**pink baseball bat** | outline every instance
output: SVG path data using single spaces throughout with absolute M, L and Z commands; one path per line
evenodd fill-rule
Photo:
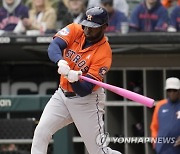
M 152 107 L 154 106 L 154 102 L 156 102 L 152 99 L 147 97 L 136 93 L 122 88 L 118 87 L 105 83 L 83 76 L 80 76 L 80 78 L 87 81 L 97 85 L 113 92 L 124 97 L 136 102 L 138 102 L 146 106 L 151 108 Z

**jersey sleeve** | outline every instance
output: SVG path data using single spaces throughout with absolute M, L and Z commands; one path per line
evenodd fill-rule
M 159 123 L 158 120 L 158 113 L 161 106 L 167 102 L 167 100 L 165 99 L 160 101 L 159 101 L 156 106 L 154 110 L 154 112 L 152 118 L 151 125 L 150 126 L 151 132 L 151 136 L 154 138 L 156 138 L 158 134 Z
M 140 9 L 142 9 L 140 6 L 141 4 L 137 6 L 133 11 L 130 18 L 129 25 L 130 23 L 130 28 L 139 29 L 139 20 L 138 16 L 139 18 L 139 13 Z
M 172 11 L 170 15 L 170 24 L 169 22 L 170 26 L 174 26 L 172 27 L 177 28 L 177 24 L 176 20 L 178 13 L 176 7 L 172 10 Z
M 27 7 L 24 7 L 23 12 L 23 16 L 21 17 L 25 18 L 29 18 L 29 14 L 28 11 L 29 11 Z
M 155 138 L 157 137 L 158 129 L 158 109 L 159 108 L 155 107 L 152 118 L 151 126 L 150 127 L 151 131 L 151 135 L 154 139 Z
M 73 24 L 70 24 L 58 31 L 53 38 L 58 37 L 62 39 L 66 42 L 67 46 L 70 44 L 71 44 L 75 41 L 75 37 L 76 39 L 80 31 L 82 31 L 82 29 L 80 25 L 72 23 Z
M 155 31 L 166 31 L 168 26 L 168 23 L 169 19 L 167 10 L 163 7 L 161 7 L 161 11 L 159 11 L 159 18 L 156 26 L 155 27 Z
M 93 57 L 90 67 L 87 74 L 88 74 L 97 80 L 102 81 L 105 75 L 108 71 L 110 68 L 112 61 L 112 53 L 111 49 L 107 47 L 106 50 L 100 49 L 101 50 L 96 52 L 96 53 Z M 104 52 L 106 53 L 101 53 Z
M 120 30 L 121 24 L 123 22 L 128 22 L 127 18 L 123 12 L 119 12 L 118 19 L 118 24 L 116 25 L 116 29 L 119 30 Z

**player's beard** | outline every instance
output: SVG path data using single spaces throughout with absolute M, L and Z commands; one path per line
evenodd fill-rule
M 103 31 L 102 30 L 97 33 L 95 34 L 97 35 L 91 36 L 93 35 L 86 33 L 88 34 L 85 33 L 86 40 L 89 42 L 93 42 L 91 43 L 96 42 L 97 42 L 102 39 L 102 38 L 104 35 Z

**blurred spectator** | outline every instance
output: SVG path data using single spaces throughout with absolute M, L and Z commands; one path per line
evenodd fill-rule
M 166 8 L 167 8 L 167 9 L 171 7 L 173 3 L 177 1 L 177 0 L 161 0 L 162 5 Z M 180 0 L 178 0 L 179 2 Z
M 125 14 L 113 8 L 113 0 L 101 0 L 101 4 L 103 8 L 104 7 L 107 11 L 109 16 L 109 23 L 107 28 L 106 29 L 106 33 L 109 32 L 120 32 L 121 28 L 121 23 L 123 22 L 127 22 L 127 19 L 125 15 L 123 15 Z
M 132 91 L 139 94 L 143 94 L 143 87 L 142 89 L 143 85 L 142 87 L 142 82 L 138 81 L 130 81 L 128 84 L 128 90 Z
M 77 23 L 81 22 L 81 21 L 83 18 L 86 8 L 86 0 L 60 0 L 60 2 L 58 8 L 58 19 L 61 23 L 60 28 L 61 28 L 73 22 L 73 23 Z
M 122 12 L 128 17 L 129 13 L 129 6 L 126 0 L 114 0 L 113 4 L 113 8 Z M 89 8 L 95 6 L 99 6 L 101 2 L 101 0 L 88 0 L 87 8 Z
M 133 32 L 142 31 L 146 32 L 159 31 L 167 31 L 168 23 L 168 11 L 164 8 L 159 0 L 146 0 L 142 2 L 134 9 L 130 18 L 130 31 Z
M 17 25 L 22 24 L 21 19 L 26 18 L 28 18 L 28 8 L 21 3 L 21 0 L 3 0 L 2 3 L 2 7 L 0 9 L 0 30 L 9 31 L 14 31 Z
M 41 34 L 46 33 L 51 33 L 56 31 L 56 23 L 57 17 L 55 9 L 51 6 L 50 0 L 32 0 L 32 7 L 30 11 L 29 10 L 29 15 L 30 17 L 23 20 L 23 24 L 24 24 L 27 30 L 38 30 Z
M 69 12 L 71 13 L 73 20 L 74 23 L 80 23 L 82 20 L 84 16 L 86 8 L 85 4 L 85 0 L 69 0 L 68 5 Z
M 2 144 L 0 147 L 0 154 L 29 154 L 31 153 L 25 150 L 20 150 L 17 145 L 13 144 L 15 143 L 12 143 L 8 144 Z
M 0 146 L 2 147 L 1 148 L 0 151 L 3 152 L 10 152 L 17 151 L 18 148 L 17 147 L 15 144 L 4 144 Z
M 68 10 L 68 0 L 60 0 L 59 2 L 57 11 L 59 12 L 57 12 L 58 16 L 57 15 L 58 22 L 58 28 L 60 29 L 73 22 L 73 20 L 71 14 Z
M 132 125 L 133 136 L 139 137 L 143 137 L 144 135 L 144 124 L 142 122 L 138 122 Z
M 180 31 L 180 4 L 178 4 L 178 5 L 174 7 L 170 15 L 170 21 L 168 29 L 168 32 L 173 32 Z
M 68 1 L 70 0 L 59 0 L 62 1 L 65 6 L 67 7 L 68 5 Z

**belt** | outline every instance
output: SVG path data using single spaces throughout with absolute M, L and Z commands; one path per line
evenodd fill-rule
M 73 97 L 78 95 L 74 92 L 67 92 L 61 88 L 62 92 L 64 93 L 65 97 Z

